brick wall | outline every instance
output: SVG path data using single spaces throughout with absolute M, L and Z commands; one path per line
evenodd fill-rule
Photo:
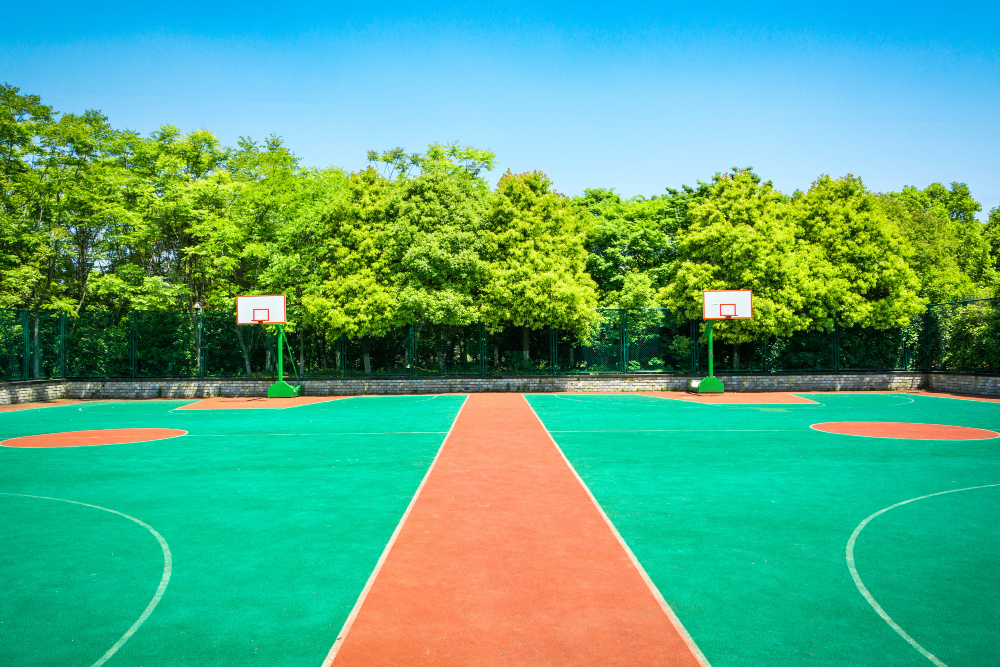
M 684 390 L 690 375 L 651 374 L 647 375 L 603 375 L 595 376 L 551 375 L 504 377 L 459 376 L 443 377 L 353 377 L 304 380 L 303 395 L 411 394 L 429 393 L 504 392 L 607 392 L 650 390 Z M 0 405 L 70 398 L 96 399 L 197 398 L 220 396 L 265 396 L 271 380 L 234 379 L 62 380 L 0 383 Z M 925 388 L 938 391 L 1000 397 L 1000 377 L 935 373 L 896 372 L 868 373 L 824 373 L 737 375 L 719 373 L 729 391 L 834 391 L 895 390 Z

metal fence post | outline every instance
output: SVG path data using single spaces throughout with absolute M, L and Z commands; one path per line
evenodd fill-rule
M 551 374 L 556 374 L 557 358 L 557 330 L 553 327 L 549 327 L 549 357 Z
M 21 379 L 25 380 L 29 379 L 30 357 L 30 345 L 29 316 L 28 311 L 21 309 L 20 314 L 22 333 L 22 368 Z
M 620 309 L 620 321 L 621 363 L 621 373 L 628 373 L 627 344 L 627 311 Z
M 346 376 L 346 371 L 347 361 L 346 357 L 347 351 L 347 342 L 346 335 L 341 334 L 338 343 L 340 349 L 339 362 L 339 369 L 338 369 L 342 376 Z
M 839 339 L 839 320 L 835 314 L 834 323 L 833 352 L 834 370 L 839 372 L 840 368 Z
M 131 311 L 128 315 L 129 325 L 129 344 L 130 366 L 130 378 L 137 378 L 137 327 L 135 313 Z
M 486 332 L 484 323 L 479 323 L 479 348 L 480 374 L 486 376 L 488 371 L 488 344 Z
M 696 326 L 694 321 L 689 321 L 689 328 L 691 344 L 690 349 L 690 371 L 692 374 L 697 373 L 697 339 L 695 334 Z
M 204 378 L 207 371 L 207 365 L 204 336 L 204 312 L 199 312 L 197 328 L 198 362 L 198 376 Z
M 59 319 L 60 332 L 59 341 L 59 375 L 62 379 L 66 377 L 67 355 L 67 320 L 65 312 L 61 312 Z
M 408 327 L 407 341 L 409 358 L 409 373 L 411 376 L 417 374 L 417 365 L 416 361 L 418 330 L 415 330 L 415 325 L 411 323 Z

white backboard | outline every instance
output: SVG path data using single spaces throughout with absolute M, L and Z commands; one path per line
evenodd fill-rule
M 752 290 L 703 290 L 703 319 L 748 319 L 752 317 Z
M 264 324 L 271 324 L 286 323 L 285 295 L 244 295 L 236 297 L 237 319 L 237 324 L 241 325 L 257 323 L 262 320 Z

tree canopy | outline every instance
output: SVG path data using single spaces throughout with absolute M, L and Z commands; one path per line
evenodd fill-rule
M 627 199 L 606 188 L 588 189 L 579 197 L 564 197 L 543 172 L 504 173 L 494 188 L 486 179 L 498 164 L 494 152 L 457 143 L 432 144 L 420 153 L 399 148 L 368 152 L 369 167 L 356 171 L 304 168 L 277 136 L 225 145 L 208 130 L 185 132 L 166 124 L 148 136 L 114 128 L 102 113 L 62 114 L 13 86 L 0 86 L 0 308 L 51 309 L 73 314 L 85 311 L 232 309 L 237 293 L 285 293 L 293 327 L 305 324 L 354 339 L 383 335 L 394 327 L 416 323 L 538 329 L 551 326 L 585 339 L 599 306 L 632 309 L 663 306 L 682 318 L 699 318 L 702 289 L 754 289 L 756 318 L 719 325 L 720 337 L 737 342 L 765 334 L 785 336 L 800 330 L 830 330 L 836 325 L 887 328 L 903 325 L 926 303 L 995 295 L 1000 264 L 1000 208 L 991 209 L 987 224 L 975 218 L 982 209 L 965 184 L 906 186 L 892 193 L 872 193 L 859 178 L 820 176 L 807 191 L 785 195 L 749 168 L 733 168 L 706 181 Z

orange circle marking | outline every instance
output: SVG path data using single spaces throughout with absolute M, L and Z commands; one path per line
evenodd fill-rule
M 0 446 L 31 448 L 54 447 L 74 447 L 119 444 L 165 439 L 186 435 L 187 431 L 177 429 L 159 428 L 130 428 L 120 429 L 86 430 L 25 436 L 1 441 Z
M 1000 433 L 991 430 L 961 426 L 898 422 L 845 422 L 814 423 L 811 428 L 824 432 L 856 436 L 903 439 L 940 440 L 964 440 L 1000 438 Z

